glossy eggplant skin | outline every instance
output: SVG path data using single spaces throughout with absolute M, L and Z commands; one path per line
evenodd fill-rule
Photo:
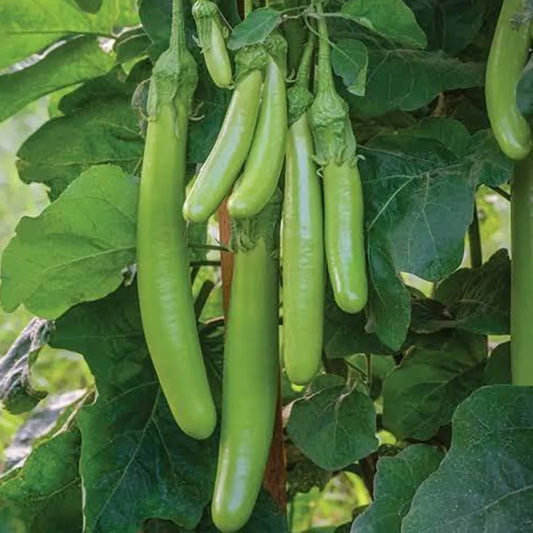
M 290 381 L 296 384 L 303 385 L 312 380 L 321 365 L 323 331 L 325 279 L 323 214 L 321 184 L 314 158 L 313 142 L 306 112 L 289 129 L 286 154 L 284 203 L 283 208 L 282 260 L 283 265 L 283 355 L 285 368 Z
M 220 131 L 214 146 L 198 174 L 188 195 L 183 208 L 184 217 L 191 222 L 205 222 L 215 211 L 230 191 L 248 155 L 253 138 L 259 112 L 263 75 L 260 70 L 252 70 L 239 81 L 233 94 Z
M 347 313 L 356 313 L 361 311 L 366 305 L 368 298 L 368 287 L 366 270 L 364 230 L 364 206 L 362 186 L 357 165 L 346 162 L 339 164 L 333 161 L 323 166 L 325 217 L 325 245 L 327 266 L 334 293 L 335 300 L 340 308 Z
M 485 91 L 487 110 L 493 132 L 502 151 L 510 158 L 516 160 L 524 159 L 531 151 L 533 147 L 533 141 L 530 127 L 525 119 L 521 114 L 516 101 L 516 88 L 522 72 L 528 57 L 531 40 L 529 24 L 519 22 L 518 15 L 523 8 L 523 0 L 504 0 L 491 46 L 486 71 Z

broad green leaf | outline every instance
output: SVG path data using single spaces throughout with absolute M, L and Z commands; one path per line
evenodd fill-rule
M 331 56 L 331 60 L 333 68 L 336 74 L 342 78 L 348 92 L 358 96 L 365 96 L 368 62 L 368 50 L 363 42 L 353 39 L 344 39 L 339 41 L 332 47 Z
M 187 437 L 178 429 L 159 386 L 144 340 L 137 296 L 137 288 L 135 284 L 123 287 L 103 300 L 79 305 L 72 309 L 57 321 L 51 345 L 83 354 L 95 378 L 98 394 L 96 403 L 82 409 L 78 416 L 82 437 L 81 473 L 83 478 L 85 526 L 87 533 L 137 533 L 143 521 L 149 518 L 165 518 L 188 529 L 193 529 L 200 519 L 205 506 L 211 498 L 216 466 L 217 437 L 201 442 Z
M 62 98 L 59 107 L 63 115 L 48 121 L 25 141 L 18 153 L 17 168 L 21 179 L 26 183 L 36 182 L 45 184 L 50 189 L 49 196 L 54 199 L 75 179 L 83 172 L 95 165 L 108 163 L 120 166 L 127 174 L 139 170 L 144 143 L 138 131 L 138 118 L 130 103 L 131 98 L 141 73 L 132 72 L 126 81 L 122 69 L 115 69 L 107 75 L 91 80 L 75 91 Z
M 81 482 L 78 467 L 80 456 L 80 432 L 75 426 L 69 430 L 58 434 L 36 448 L 23 465 L 10 471 L 0 479 L 0 509 L 8 508 L 26 526 L 23 533 L 72 533 L 82 531 L 82 503 Z
M 413 11 L 417 21 L 427 36 L 429 50 L 435 50 L 442 49 L 452 54 L 459 52 L 472 42 L 480 29 L 486 12 L 487 0 L 405 0 L 405 2 Z
M 264 42 L 268 36 L 281 22 L 281 13 L 270 7 L 256 9 L 242 22 L 234 28 L 228 41 L 228 49 L 236 50 L 245 46 Z
M 460 269 L 439 284 L 434 297 L 445 305 L 452 318 L 450 326 L 478 333 L 496 335 L 508 334 L 510 330 L 510 262 L 507 250 L 500 250 L 493 255 L 490 260 L 481 267 L 476 269 Z
M 528 531 L 533 520 L 533 456 L 531 449 L 533 430 L 533 388 L 508 385 L 497 385 L 482 388 L 475 392 L 457 408 L 452 421 L 452 441 L 451 448 L 438 469 L 418 489 L 413 499 L 410 511 L 403 521 L 402 533 L 442 533 L 495 531 Z
M 69 41 L 59 46 L 47 54 L 42 60 L 24 69 L 0 76 L 0 121 L 4 120 L 18 111 L 26 105 L 42 96 L 63 88 L 80 83 L 86 80 L 106 73 L 113 67 L 114 59 L 112 55 L 104 52 L 94 37 L 84 37 Z
M 374 480 L 374 502 L 363 514 L 356 518 L 352 526 L 351 533 L 400 533 L 402 520 L 409 510 L 413 496 L 422 482 L 437 469 L 443 457 L 443 453 L 438 449 L 425 445 L 420 444 L 409 446 L 394 457 L 381 457 L 378 462 L 376 476 Z
M 8 67 L 32 54 L 43 50 L 63 37 L 69 35 L 76 34 L 111 35 L 113 25 L 123 7 L 123 0 L 105 0 L 101 9 L 95 14 L 89 14 L 80 9 L 74 0 L 1 0 L 0 5 L 0 41 L 2 45 L 0 52 L 0 69 Z
M 334 385 L 322 389 L 294 402 L 287 427 L 288 434 L 293 443 L 308 457 L 321 468 L 328 470 L 338 470 L 361 459 L 377 449 L 378 443 L 376 436 L 376 414 L 372 401 L 367 394 L 356 389 L 347 390 L 345 385 Z
M 488 385 L 507 384 L 511 383 L 511 342 L 505 342 L 498 345 L 491 353 L 484 371 L 485 383 Z
M 51 325 L 45 320 L 34 318 L 30 322 L 14 342 L 7 353 L 0 360 L 0 400 L 8 411 L 15 414 L 26 412 L 32 409 L 48 394 L 44 391 L 36 390 L 32 384 L 31 375 L 31 367 L 35 361 L 42 347 L 46 344 Z
M 434 436 L 440 427 L 450 422 L 455 408 L 463 400 L 475 389 L 483 384 L 483 370 L 485 363 L 487 347 L 485 337 L 459 332 L 451 332 L 443 336 L 441 341 L 433 346 L 415 346 L 410 349 L 398 367 L 394 369 L 384 381 L 383 390 L 383 425 L 400 438 L 410 437 L 419 440 L 427 440 Z
M 418 24 L 413 13 L 402 0 L 380 0 L 369 2 L 362 0 L 350 0 L 342 6 L 342 13 L 358 23 L 384 37 L 410 48 L 424 49 L 427 44 L 426 36 Z
M 374 48 L 369 48 L 369 63 L 367 79 L 366 95 L 362 97 L 351 95 L 346 96 L 353 113 L 365 117 L 381 115 L 392 110 L 412 111 L 420 108 L 433 100 L 444 91 L 484 86 L 484 64 L 463 62 L 458 59 L 449 57 L 442 52 L 399 49 L 388 49 L 378 46 Z
M 49 206 L 36 218 L 23 218 L 16 228 L 16 235 L 4 251 L 2 263 L 2 285 L 0 291 L 1 303 L 7 311 L 13 311 L 22 303 L 33 313 L 44 318 L 54 319 L 79 302 L 95 300 L 108 294 L 119 286 L 123 280 L 122 270 L 135 261 L 135 252 L 137 189 L 137 180 L 124 174 L 120 168 L 109 165 L 101 165 L 88 170 L 69 186 L 59 199 Z
M 403 130 L 401 134 L 378 136 L 359 151 L 364 157 L 359 163 L 364 187 L 368 256 L 372 286 L 370 297 L 370 315 L 366 330 L 377 333 L 382 342 L 397 350 L 405 338 L 410 318 L 409 294 L 398 277 L 399 272 L 409 272 L 425 279 L 437 281 L 448 275 L 458 267 L 462 259 L 465 233 L 472 219 L 475 187 L 488 176 L 494 181 L 508 179 L 509 163 L 503 164 L 499 152 L 487 157 L 486 147 L 477 134 L 469 138 L 464 128 L 456 126 L 455 121 L 443 120 L 439 125 L 433 120 L 424 122 L 411 129 Z

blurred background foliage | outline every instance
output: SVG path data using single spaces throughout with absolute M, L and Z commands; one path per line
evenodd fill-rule
M 32 104 L 12 118 L 0 124 L 0 250 L 4 249 L 14 233 L 15 227 L 22 216 L 36 216 L 48 202 L 44 188 L 39 185 L 26 185 L 18 180 L 16 168 L 16 153 L 23 141 L 52 115 L 57 115 L 57 95 Z M 361 478 L 352 472 L 343 472 L 334 476 L 321 488 L 315 486 L 305 493 L 299 492 L 293 497 L 289 510 L 290 530 L 294 533 L 325 533 L 338 531 L 337 526 L 351 522 L 353 515 L 361 510 L 370 503 L 370 496 Z M 34 383 L 41 389 L 53 394 L 86 388 L 92 384 L 92 377 L 82 357 L 77 354 L 44 348 L 33 368 Z M 509 248 L 509 203 L 495 192 L 485 187 L 478 189 L 477 199 L 484 261 L 500 248 Z M 7 314 L 0 309 L 0 356 L 4 354 L 32 316 L 23 308 L 19 308 L 15 313 Z M 0 474 L 5 450 L 29 414 L 17 416 L 9 414 L 0 405 Z M 211 294 L 202 314 L 203 319 L 219 314 L 221 299 L 221 288 L 217 287 Z M 195 290 L 199 288 L 208 277 L 218 282 L 218 275 L 213 268 L 201 270 L 195 282 Z M 407 274 L 408 283 L 415 286 L 427 294 L 431 293 L 431 284 Z M 466 240 L 464 265 L 469 265 L 468 240 Z M 212 235 L 209 240 L 215 242 L 216 236 Z

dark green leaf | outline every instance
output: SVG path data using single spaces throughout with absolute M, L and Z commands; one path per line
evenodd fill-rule
M 127 288 L 123 287 L 103 300 L 77 306 L 57 321 L 51 344 L 56 347 L 72 350 L 84 355 L 95 378 L 98 391 L 97 403 L 83 409 L 78 416 L 83 439 L 81 469 L 84 485 L 84 507 L 87 531 L 94 533 L 137 533 L 142 522 L 149 518 L 165 518 L 191 530 L 196 526 L 211 496 L 216 464 L 216 437 L 201 442 L 187 437 L 178 429 L 162 394 L 144 342 L 135 284 Z
M 7 311 L 14 311 L 22 302 L 28 310 L 39 316 L 52 319 L 56 318 L 77 303 L 101 298 L 118 287 L 123 280 L 122 270 L 135 261 L 136 216 L 138 185 L 137 180 L 125 175 L 120 168 L 109 165 L 102 165 L 86 171 L 58 199 L 35 218 L 23 218 L 17 227 L 16 234 L 4 252 L 2 264 L 2 284 L 0 292 L 2 304 Z
M 348 92 L 358 96 L 365 96 L 368 62 L 368 51 L 364 43 L 360 41 L 352 39 L 344 39 L 339 41 L 332 47 L 331 56 L 332 65 L 336 74 L 341 76 Z
M 378 47 L 369 49 L 369 63 L 366 96 L 347 95 L 347 99 L 354 114 L 366 117 L 380 115 L 395 109 L 410 111 L 416 110 L 429 103 L 441 93 L 450 90 L 484 86 L 484 63 L 466 63 L 440 52 L 421 51 L 401 49 L 385 49 Z
M 106 73 L 113 67 L 114 59 L 112 55 L 104 52 L 100 47 L 96 39 L 88 37 L 74 39 L 55 48 L 42 59 L 29 67 L 0 76 L 0 121 L 4 120 L 18 111 L 26 105 L 44 95 Z
M 404 358 L 399 366 L 385 379 L 383 389 L 383 424 L 398 437 L 408 437 L 420 440 L 427 440 L 434 436 L 440 427 L 450 422 L 454 411 L 458 404 L 483 383 L 483 371 L 487 350 L 485 337 L 459 332 L 451 332 L 434 346 L 414 346 Z
M 354 21 L 386 38 L 396 42 L 408 48 L 417 48 L 421 49 L 425 48 L 427 43 L 426 36 L 423 31 L 418 25 L 413 13 L 405 4 L 402 0 L 380 0 L 369 3 L 364 0 L 350 0 L 342 6 L 342 13 L 348 16 Z
M 390 349 L 381 342 L 376 335 L 365 332 L 365 318 L 363 313 L 355 314 L 350 314 L 342 312 L 335 303 L 332 292 L 329 287 L 326 296 L 324 319 L 324 350 L 328 358 L 339 358 L 361 353 L 384 354 L 388 354 L 392 353 Z
M 366 330 L 377 333 L 380 339 L 393 349 L 398 349 L 405 337 L 410 317 L 410 296 L 398 277 L 398 272 L 408 272 L 429 280 L 439 280 L 454 271 L 462 261 L 465 233 L 472 219 L 475 186 L 489 175 L 494 180 L 498 174 L 503 179 L 507 178 L 510 164 L 503 165 L 498 153 L 486 158 L 485 146 L 479 143 L 478 135 L 471 136 L 453 120 L 429 119 L 397 135 L 376 137 L 360 150 L 364 158 L 360 162 L 365 198 L 368 256 L 372 286 L 370 297 L 370 315 Z
M 451 323 L 447 326 L 484 334 L 501 335 L 510 333 L 510 262 L 507 250 L 502 249 L 497 252 L 482 267 L 475 269 L 464 268 L 457 271 L 438 285 L 434 298 L 445 304 L 452 318 Z
M 413 496 L 421 483 L 438 468 L 443 456 L 442 452 L 436 448 L 421 444 L 408 447 L 394 457 L 383 457 L 378 460 L 377 472 L 374 482 L 374 503 L 361 515 L 354 522 L 350 533 L 400 533 L 402 520 L 409 510 Z
M 511 342 L 505 342 L 500 344 L 492 351 L 485 368 L 485 381 L 487 385 L 507 384 L 511 383 Z
M 533 388 L 508 385 L 498 385 L 479 389 L 458 407 L 452 422 L 452 446 L 437 471 L 420 486 L 414 497 L 410 511 L 403 522 L 402 533 L 442 533 L 496 531 L 528 531 L 533 521 L 533 456 L 531 449 L 533 430 Z
M 278 26 L 281 21 L 281 13 L 269 7 L 255 10 L 242 22 L 234 28 L 228 41 L 228 49 L 236 50 L 245 46 L 264 42 L 267 36 Z
M 481 26 L 485 15 L 487 0 L 405 0 L 406 4 L 413 10 L 417 21 L 427 35 L 428 41 L 428 49 L 433 50 L 442 49 L 452 54 L 460 51 L 473 41 Z
M 0 486 L 0 508 L 9 508 L 19 520 L 26 525 L 25 533 L 82 533 L 82 502 L 81 483 L 78 467 L 80 456 L 80 433 L 76 427 L 57 435 L 36 448 L 22 467 L 13 469 L 3 477 Z
M 372 400 L 365 393 L 355 389 L 347 390 L 344 385 L 328 386 L 294 402 L 287 427 L 288 436 L 298 448 L 317 465 L 327 470 L 338 470 L 368 455 L 378 447 L 378 441 L 375 436 L 376 430 L 376 416 Z
M 5 356 L 0 361 L 0 400 L 8 411 L 15 414 L 19 414 L 30 410 L 46 396 L 46 392 L 37 390 L 32 386 L 30 373 L 32 365 L 35 361 L 41 349 L 47 342 L 51 324 L 45 320 L 33 318 L 15 341 Z
M 523 71 L 516 90 L 517 103 L 521 113 L 526 116 L 530 117 L 533 113 L 533 58 L 530 57 L 529 61 Z

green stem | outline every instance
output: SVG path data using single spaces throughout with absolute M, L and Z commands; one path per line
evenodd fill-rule
M 307 89 L 309 85 L 309 82 L 311 69 L 313 53 L 316 39 L 314 34 L 310 32 L 308 40 L 305 46 L 298 71 L 296 84 L 300 85 Z
M 253 0 L 244 0 L 244 17 L 247 18 L 249 14 L 253 11 Z
M 476 202 L 474 200 L 474 210 L 472 223 L 470 225 L 468 231 L 470 256 L 471 268 L 477 268 L 481 267 L 483 263 L 482 254 L 482 247 L 481 242 L 479 221 Z
M 523 161 L 516 163 L 512 184 L 511 219 L 512 252 L 511 275 L 511 372 L 513 385 L 533 386 L 533 281 L 532 273 L 533 257 L 533 154 Z
M 318 20 L 319 46 L 318 59 L 318 92 L 334 91 L 335 89 L 332 71 L 331 68 L 329 39 L 327 25 L 324 15 L 321 2 L 316 3 L 316 13 L 319 15 Z
M 179 59 L 182 59 L 187 51 L 187 47 L 185 31 L 184 14 L 184 0 L 173 0 L 172 15 L 172 21 L 170 43 L 169 48 L 177 53 Z

